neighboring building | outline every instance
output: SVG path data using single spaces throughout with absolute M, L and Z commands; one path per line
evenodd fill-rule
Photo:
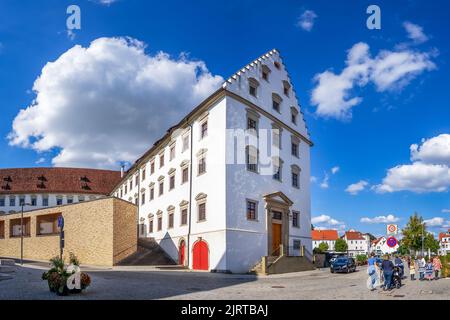
M 20 213 L 0 216 L 0 257 L 21 258 L 21 239 L 22 231 L 21 227 L 23 221 L 23 258 L 28 259 L 48 262 L 48 260 L 60 254 L 60 230 L 58 226 L 58 217 L 62 216 L 64 220 L 64 256 L 67 262 L 70 251 L 73 252 L 84 265 L 113 266 L 137 251 L 137 227 L 136 223 L 137 207 L 125 201 L 111 197 L 74 204 L 64 205 L 57 207 L 33 210 L 24 213 L 23 220 Z
M 335 249 L 335 243 L 336 241 L 339 237 L 337 230 L 313 230 L 311 231 L 312 243 L 313 249 L 318 248 L 321 242 L 322 243 L 326 243 L 328 246 L 328 251 L 334 251 Z
M 440 246 L 439 253 L 441 255 L 445 255 L 450 253 L 450 230 L 449 228 L 448 232 L 441 232 L 439 235 L 439 242 Z
M 370 251 L 372 254 L 372 252 L 378 255 L 389 254 L 391 254 L 397 251 L 399 247 L 398 242 L 396 246 L 391 248 L 387 244 L 387 238 L 383 236 L 379 238 L 378 238 L 371 243 Z
M 21 168 L 19 169 L 0 169 L 0 214 L 12 214 L 21 211 L 21 204 L 24 203 L 24 211 L 75 203 L 95 199 L 109 195 L 114 186 L 121 180 L 120 171 L 115 171 L 91 169 L 61 168 Z
M 354 257 L 362 254 L 366 255 L 369 253 L 370 245 L 370 236 L 354 230 L 350 230 L 346 232 L 342 238 L 347 242 L 348 248 L 348 252 L 349 256 Z
M 140 224 L 140 235 L 154 238 L 172 258 L 194 269 L 239 272 L 247 272 L 265 256 L 280 255 L 280 245 L 292 255 L 298 255 L 305 249 L 309 254 L 312 250 L 310 227 L 310 149 L 312 145 L 303 116 L 289 77 L 278 51 L 272 50 L 241 69 L 224 83 L 222 87 L 202 102 L 159 140 L 129 169 L 121 182 L 116 186 L 111 194 L 139 205 Z M 267 150 L 259 149 L 268 132 L 270 140 L 269 148 L 280 152 L 271 158 L 269 169 L 262 159 Z

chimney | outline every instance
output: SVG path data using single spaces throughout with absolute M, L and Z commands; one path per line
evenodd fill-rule
M 125 167 L 123 163 L 121 166 L 121 178 L 125 177 L 124 176 L 124 171 Z

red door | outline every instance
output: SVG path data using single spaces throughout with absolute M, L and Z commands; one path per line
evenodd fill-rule
M 180 243 L 179 248 L 179 262 L 177 262 L 181 265 L 184 265 L 185 259 L 185 242 L 183 239 Z
M 195 243 L 193 250 L 193 269 L 196 270 L 208 270 L 209 264 L 208 262 L 209 258 L 208 244 L 204 241 L 199 241 Z

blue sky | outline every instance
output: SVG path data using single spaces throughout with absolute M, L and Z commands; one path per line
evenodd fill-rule
M 256 1 L 167 1 L 158 4 L 134 0 L 120 0 L 107 4 L 97 1 L 13 1 L 1 0 L 0 5 L 0 149 L 0 167 L 24 167 L 74 163 L 90 164 L 67 154 L 54 160 L 64 148 L 68 153 L 73 144 L 55 142 L 55 132 L 61 132 L 61 140 L 68 123 L 42 123 L 35 114 L 34 119 L 20 122 L 19 138 L 13 146 L 8 136 L 13 130 L 13 122 L 20 110 L 28 107 L 38 95 L 32 91 L 34 81 L 43 74 L 40 89 L 44 100 L 51 72 L 44 76 L 42 69 L 49 62 L 59 60 L 58 79 L 65 84 L 57 89 L 72 91 L 69 95 L 77 106 L 77 89 L 92 83 L 96 86 L 106 79 L 96 79 L 94 71 L 85 82 L 64 79 L 63 73 L 71 68 L 71 57 L 86 54 L 74 52 L 64 61 L 60 57 L 76 45 L 88 48 L 94 40 L 103 37 L 129 37 L 145 43 L 145 54 L 154 58 L 161 51 L 169 56 L 155 60 L 181 65 L 188 74 L 203 63 L 208 70 L 195 71 L 212 77 L 205 80 L 195 78 L 194 82 L 206 90 L 253 59 L 273 48 L 279 49 L 287 66 L 315 145 L 312 150 L 312 215 L 321 218 L 317 224 L 323 227 L 352 228 L 383 235 L 388 215 L 402 227 L 410 214 L 417 211 L 430 221 L 435 232 L 449 225 L 450 215 L 450 178 L 447 136 L 450 132 L 449 50 L 448 33 L 450 22 L 447 17 L 450 6 L 447 1 L 376 1 L 381 9 L 381 30 L 368 30 L 366 9 L 372 1 L 280 1 L 269 5 Z M 81 30 L 75 30 L 74 38 L 68 35 L 66 25 L 66 7 L 76 3 L 81 9 Z M 316 101 L 312 97 L 321 84 L 316 76 L 326 73 L 333 76 L 332 82 L 322 81 L 325 92 L 334 84 L 351 83 L 351 89 L 318 93 Z M 348 52 L 353 48 L 355 53 L 362 52 L 366 61 L 358 63 L 369 70 L 354 74 L 346 63 Z M 389 80 L 392 70 L 376 74 L 388 57 L 392 57 L 400 74 L 397 80 Z M 109 165 L 118 157 L 131 157 L 117 152 L 104 157 L 88 149 L 92 160 L 99 158 Z M 416 71 L 405 72 L 400 61 L 395 60 L 394 53 L 403 53 Z M 344 191 L 351 185 L 363 181 L 366 188 L 354 194 Z M 99 43 L 97 47 L 120 51 L 124 44 Z M 87 114 L 84 109 L 72 109 L 72 120 Z M 120 130 L 132 130 L 136 125 L 131 118 L 127 125 L 121 124 Z M 110 135 L 98 135 L 98 152 Z M 178 121 L 177 113 L 168 111 L 168 124 Z M 37 148 L 33 143 L 40 139 L 40 135 L 47 135 L 47 140 Z M 407 165 L 395 172 L 384 182 L 390 168 Z M 92 129 L 82 122 L 77 124 L 80 133 Z M 202 97 L 201 93 L 188 98 L 192 105 Z M 95 59 L 91 53 L 86 59 L 90 67 Z M 343 101 L 334 102 L 337 93 L 343 93 Z M 413 156 L 409 147 L 417 143 L 417 151 Z M 302 16 L 311 24 L 299 24 Z M 135 153 L 145 147 L 141 145 L 130 151 Z M 360 98 L 352 106 L 351 98 Z M 136 59 L 142 59 L 142 54 L 136 53 Z M 150 138 L 145 145 L 150 146 L 153 142 Z M 95 113 L 96 104 L 89 110 Z M 47 97 L 55 93 L 49 89 Z

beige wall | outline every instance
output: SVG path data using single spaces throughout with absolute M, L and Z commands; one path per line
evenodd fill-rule
M 64 216 L 65 224 L 64 228 L 65 234 L 65 241 L 64 256 L 67 262 L 69 252 L 73 252 L 78 258 L 82 264 L 88 265 L 111 266 L 136 251 L 137 245 L 137 207 L 133 204 L 114 198 L 104 198 L 97 200 L 26 212 L 23 217 L 31 217 L 31 237 L 24 237 L 24 259 L 39 260 L 48 260 L 54 256 L 59 255 L 59 235 L 37 235 L 36 221 L 38 216 L 47 214 L 60 213 Z M 5 238 L 0 240 L 0 257 L 20 258 L 20 238 L 10 238 L 10 219 L 21 218 L 19 213 L 0 217 L 0 221 L 5 221 Z

